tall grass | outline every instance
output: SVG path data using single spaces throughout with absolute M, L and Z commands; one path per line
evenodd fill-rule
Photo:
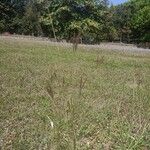
M 112 149 L 125 150 L 146 150 L 150 149 L 150 64 L 150 54 L 135 53 L 109 52 L 102 50 L 97 50 L 87 51 L 84 49 L 79 49 L 75 54 L 71 49 L 67 48 L 51 46 L 45 43 L 33 42 L 34 41 L 4 40 L 0 39 L 0 97 L 0 148 L 3 150 L 9 149 L 18 150 L 36 149 L 43 150 L 97 150 L 101 149 L 108 150 Z

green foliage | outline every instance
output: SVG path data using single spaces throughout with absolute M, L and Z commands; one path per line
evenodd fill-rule
M 35 4 L 30 3 L 26 6 L 25 13 L 25 14 L 23 18 L 22 19 L 22 23 L 23 21 L 22 25 L 23 27 L 22 26 L 24 34 L 33 35 L 39 35 L 41 34 L 41 30 L 39 22 L 38 10 L 37 9 L 34 5 Z
M 133 31 L 134 36 L 136 36 L 144 41 L 150 41 L 150 39 L 147 37 L 150 37 L 150 27 L 149 29 L 150 25 L 150 1 L 144 0 L 135 1 L 137 0 L 133 1 L 133 3 L 134 3 L 136 7 L 135 12 L 132 18 L 132 22 L 130 23 L 132 23 Z
M 87 32 L 96 32 L 99 27 L 99 25 L 97 21 L 95 20 L 91 14 L 93 14 L 95 9 L 94 2 L 88 1 L 79 1 L 77 0 L 72 2 L 68 1 L 57 3 L 53 3 L 53 7 L 51 7 L 51 4 L 48 8 L 48 13 L 45 13 L 41 18 L 41 23 L 45 26 L 49 28 L 50 28 L 52 34 L 53 27 L 54 25 L 55 33 L 56 34 L 58 38 L 59 37 L 67 39 L 72 37 L 74 35 L 78 36 L 77 35 L 79 34 L 83 36 Z M 89 16 L 89 11 L 91 11 L 91 13 Z
M 6 1 L 2 0 L 0 3 L 0 14 L 1 12 L 0 21 L 0 33 L 5 32 L 30 35 L 41 36 L 57 37 L 59 39 L 70 39 L 74 35 L 80 34 L 83 39 L 92 39 L 91 43 L 92 42 L 99 42 L 102 40 L 110 41 L 119 40 L 126 42 L 130 42 L 131 38 L 140 41 L 149 41 L 149 36 L 150 32 L 149 28 L 150 24 L 150 0 L 131 0 L 123 4 L 115 6 L 109 6 L 109 0 L 103 0 L 99 1 L 95 0 L 51 0 L 53 1 L 45 0 L 16 0 Z
M 74 32 L 79 32 L 84 35 L 84 33 L 91 32 L 96 32 L 99 28 L 99 24 L 95 21 L 88 18 L 85 19 L 80 21 L 75 21 L 71 22 L 71 23 L 68 28 L 67 30 Z
M 5 22 L 6 21 L 2 20 L 0 22 L 0 33 L 4 32 L 5 30 Z
M 132 5 L 129 3 L 124 3 L 126 4 L 115 6 L 114 9 L 111 11 L 115 11 L 114 12 L 112 23 L 113 21 L 115 28 L 118 32 L 117 31 L 118 35 L 118 37 L 121 41 L 125 41 L 123 40 L 127 41 L 129 40 L 129 36 L 131 32 L 131 19 L 133 14 L 132 13 L 133 9 L 133 5 Z

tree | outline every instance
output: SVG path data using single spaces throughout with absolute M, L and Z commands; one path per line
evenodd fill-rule
M 42 35 L 42 31 L 39 20 L 39 16 L 40 16 L 39 12 L 40 12 L 38 8 L 38 3 L 35 2 L 35 1 L 31 1 L 27 3 L 25 8 L 25 12 L 23 17 L 22 19 L 23 33 L 29 35 L 36 35 L 34 36 Z
M 138 41 L 144 41 L 142 42 L 150 41 L 150 28 L 149 30 L 150 22 L 150 0 L 130 0 L 123 4 L 115 6 L 109 6 L 109 0 L 0 0 L 0 33 L 5 32 L 38 36 L 46 36 L 57 39 L 65 39 L 74 43 L 74 50 L 77 49 L 77 46 L 81 38 L 84 43 L 98 43 L 103 40 L 108 41 L 112 41 L 120 39 L 123 42 L 131 42 L 131 39 Z
M 112 22 L 113 22 L 115 27 L 118 32 L 118 35 L 120 39 L 120 41 L 124 41 L 128 42 L 130 41 L 131 27 L 131 23 L 132 13 L 134 6 L 130 3 L 127 3 L 119 5 L 115 7 L 114 6 L 114 11 L 113 15 L 114 14 Z
M 150 41 L 150 1 L 146 0 L 135 0 L 131 1 L 132 5 L 133 3 L 135 7 L 134 13 L 132 17 L 132 21 L 131 21 L 133 33 L 133 37 L 138 39 L 138 41 L 144 41 L 142 42 Z
M 0 3 L 0 15 L 1 13 L 0 18 L 0 31 L 1 33 L 5 31 L 9 32 L 13 31 L 11 29 L 12 19 L 16 14 L 16 12 L 11 2 L 10 1 L 6 1 L 2 0 Z
M 92 12 L 94 11 L 94 0 L 93 2 L 86 0 L 88 1 L 78 1 L 80 0 L 73 1 L 69 0 L 67 1 L 62 1 L 58 3 L 54 3 L 53 1 L 53 7 L 50 6 L 49 8 L 49 12 L 42 16 L 42 23 L 47 26 L 51 27 L 51 31 L 53 30 L 52 28 L 54 25 L 55 29 L 55 33 L 57 37 L 61 38 L 70 39 L 72 38 L 73 40 L 74 50 L 78 49 L 77 48 L 78 42 L 80 37 L 84 35 L 87 32 L 93 32 L 93 34 L 96 30 L 94 29 L 98 29 L 98 23 L 94 20 Z

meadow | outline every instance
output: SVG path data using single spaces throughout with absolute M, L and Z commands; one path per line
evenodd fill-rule
M 143 53 L 126 51 L 108 51 L 100 49 L 94 49 L 88 50 L 79 47 L 75 53 L 70 47 L 57 47 L 47 43 L 29 40 L 25 40 L 0 39 L 0 149 L 3 150 L 150 150 L 150 53 Z

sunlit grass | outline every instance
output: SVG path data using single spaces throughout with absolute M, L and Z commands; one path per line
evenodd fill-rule
M 47 43 L 42 43 L 30 41 L 8 40 L 4 40 L 0 39 L 0 125 L 0 148 L 5 150 L 8 149 L 30 149 L 73 150 L 77 149 L 82 150 L 116 149 L 121 150 L 132 149 L 143 150 L 150 149 L 150 78 L 150 54 L 125 52 L 110 52 L 102 50 L 94 50 L 79 49 L 74 53 L 71 48 L 59 47 L 51 46 Z

